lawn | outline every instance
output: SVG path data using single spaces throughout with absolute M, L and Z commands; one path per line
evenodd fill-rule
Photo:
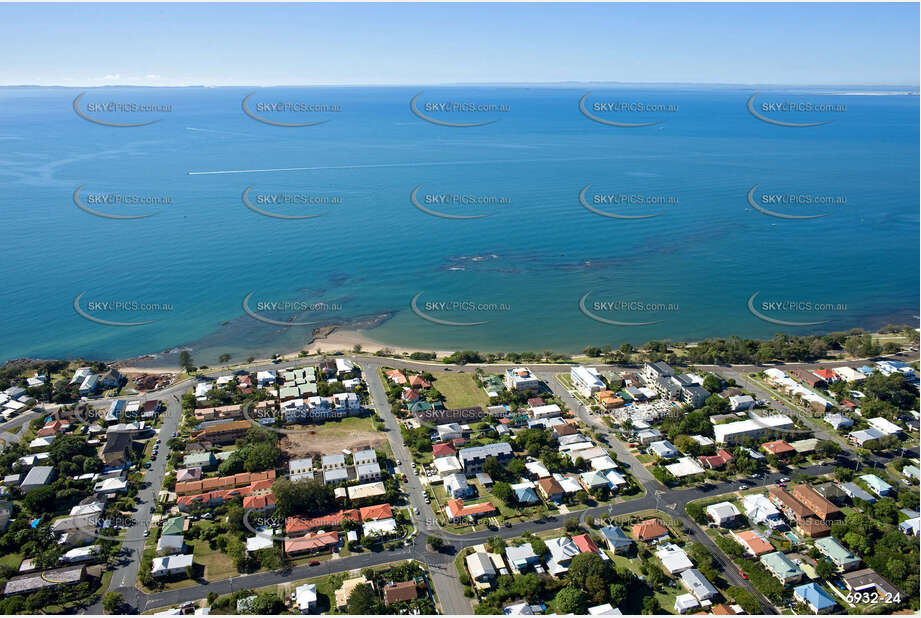
M 464 408 L 478 406 L 485 408 L 489 405 L 489 400 L 484 390 L 476 384 L 473 376 L 469 374 L 447 373 L 439 375 L 433 384 L 434 388 L 445 396 L 445 406 L 450 409 Z

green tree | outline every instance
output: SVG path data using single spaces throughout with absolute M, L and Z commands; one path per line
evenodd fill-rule
M 826 580 L 834 576 L 836 572 L 836 566 L 830 561 L 824 558 L 817 561 L 815 569 L 819 578 Z
M 357 615 L 361 614 L 366 615 L 373 614 L 377 614 L 377 600 L 370 586 L 366 584 L 358 584 L 351 592 L 348 598 L 347 605 L 348 613 L 352 615 Z
M 539 557 L 544 556 L 548 551 L 547 545 L 542 539 L 538 538 L 534 538 L 530 541 L 533 553 Z
M 118 612 L 123 602 L 123 598 L 121 594 L 113 591 L 114 592 L 107 592 L 103 598 L 103 609 L 108 614 L 113 614 Z
M 194 366 L 192 357 L 189 351 L 184 350 L 180 352 L 178 363 L 180 367 L 187 372 L 194 371 L 195 367 Z
M 434 550 L 440 552 L 443 548 L 445 544 L 444 540 L 438 536 L 430 535 L 428 538 L 428 543 L 432 548 Z
M 755 596 L 749 591 L 742 587 L 732 586 L 727 591 L 728 597 L 733 600 L 748 614 L 752 615 L 762 613 L 762 609 L 761 605 Z
M 567 586 L 558 592 L 555 600 L 556 612 L 562 614 L 585 614 L 586 610 L 585 598 L 582 591 L 571 586 Z

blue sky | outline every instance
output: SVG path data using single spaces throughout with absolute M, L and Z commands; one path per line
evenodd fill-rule
M 354 4 L 0 4 L 0 23 L 6 24 L 0 44 L 0 84 L 96 86 L 110 84 L 183 85 L 382 84 L 595 81 L 819 85 L 917 85 L 919 80 L 919 4 L 469 4 Z

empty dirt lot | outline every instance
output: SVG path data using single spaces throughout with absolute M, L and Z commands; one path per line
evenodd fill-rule
M 362 417 L 348 417 L 341 419 L 332 419 L 321 424 L 305 426 L 302 432 L 300 427 L 292 427 L 293 433 L 284 434 L 278 445 L 291 459 L 339 452 L 344 449 L 357 450 L 362 448 L 383 446 L 388 441 L 385 433 L 374 431 L 370 415 Z

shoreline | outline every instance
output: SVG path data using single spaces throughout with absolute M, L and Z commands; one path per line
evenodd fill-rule
M 454 353 L 458 350 L 425 349 L 416 347 L 384 344 L 370 336 L 368 329 L 354 328 L 342 328 L 338 326 L 328 326 L 315 329 L 312 338 L 302 349 L 278 355 L 277 359 L 283 361 L 298 360 L 304 350 L 309 351 L 311 355 L 339 353 L 345 355 L 354 354 L 354 345 L 361 345 L 360 354 L 373 354 L 386 349 L 397 357 L 418 352 L 436 354 L 436 360 Z M 132 374 L 181 373 L 181 369 L 176 365 L 157 366 L 153 365 L 147 366 L 136 364 L 145 359 L 154 360 L 163 354 L 162 353 L 141 355 L 129 358 L 103 362 L 118 369 L 121 373 Z M 232 367 L 271 362 L 272 356 L 256 356 L 252 362 L 242 361 L 209 365 L 209 370 L 220 371 L 223 367 L 230 371 Z M 894 333 L 867 332 L 872 336 L 880 339 L 893 338 Z M 26 360 L 39 361 L 62 360 L 60 359 L 29 359 L 9 359 L 3 364 Z M 581 352 L 571 354 L 573 359 L 588 358 Z M 692 346 L 696 345 L 700 342 L 672 342 Z M 186 345 L 169 349 L 170 352 L 186 349 Z M 837 359 L 833 356 L 828 356 L 828 363 Z M 913 330 L 921 332 L 921 327 Z

